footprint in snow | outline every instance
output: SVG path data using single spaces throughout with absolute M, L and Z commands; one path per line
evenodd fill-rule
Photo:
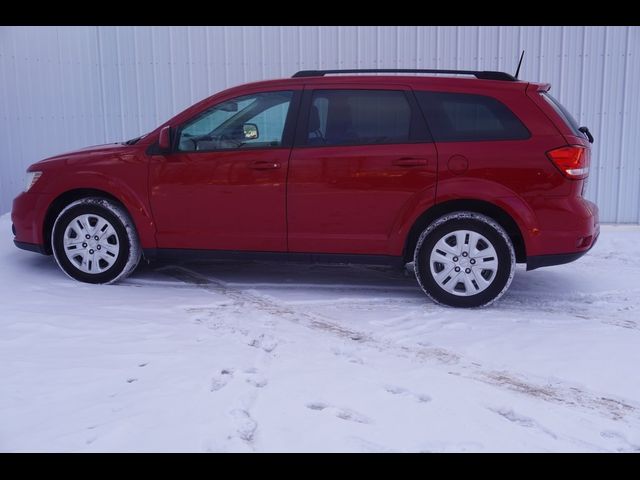
M 516 413 L 510 409 L 500 408 L 502 409 L 489 409 L 491 410 L 504 418 L 509 421 L 517 424 L 524 427 L 530 428 L 536 425 L 535 421 L 529 417 L 524 416 Z
M 257 388 L 261 388 L 265 387 L 268 383 L 267 379 L 265 378 L 257 377 L 259 378 L 248 378 L 247 377 L 246 382 L 253 386 Z
M 557 435 L 551 431 L 539 424 L 535 419 L 517 413 L 512 410 L 513 409 L 501 408 L 496 409 L 490 408 L 488 409 L 490 410 L 506 419 L 507 420 L 513 423 L 526 428 L 532 428 L 540 431 L 550 436 L 555 439 L 557 439 Z
M 320 402 L 313 402 L 306 405 L 307 409 L 318 411 L 329 411 L 338 418 L 344 420 L 355 422 L 355 423 L 368 424 L 372 423 L 372 420 L 360 413 L 350 409 L 337 407 Z
M 211 384 L 210 391 L 213 392 L 217 391 L 223 388 L 233 377 L 233 369 L 222 369 L 218 375 L 214 376 L 211 380 Z
M 365 363 L 361 358 L 354 354 L 350 351 L 337 348 L 332 348 L 332 352 L 335 356 L 342 357 L 346 358 L 349 363 L 359 364 L 361 365 Z
M 249 344 L 251 346 L 256 348 L 260 348 L 267 353 L 271 353 L 278 346 L 278 342 L 274 338 L 269 335 L 262 334 L 258 337 L 253 339 Z
M 357 447 L 362 451 L 368 453 L 392 453 L 395 451 L 390 448 L 363 438 L 355 436 L 352 436 L 347 438 Z
M 257 388 L 262 388 L 267 385 L 268 381 L 264 376 L 258 375 L 260 371 L 256 368 L 251 367 L 244 370 L 243 374 L 247 375 L 246 382 L 253 386 Z
M 233 418 L 238 436 L 244 441 L 248 443 L 252 442 L 257 428 L 257 424 L 248 411 L 243 409 L 235 409 L 230 412 L 231 417 Z
M 384 390 L 393 395 L 397 395 L 405 397 L 411 398 L 420 403 L 429 403 L 432 399 L 429 395 L 423 394 L 418 394 L 410 391 L 402 387 L 391 385 L 385 385 Z

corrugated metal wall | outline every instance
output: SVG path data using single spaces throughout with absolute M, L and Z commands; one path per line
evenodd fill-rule
M 596 137 L 594 161 L 587 194 L 600 205 L 602 221 L 640 223 L 640 107 L 639 102 L 640 68 L 640 27 L 237 27 L 0 27 L 0 213 L 10 210 L 11 200 L 21 189 L 24 169 L 31 163 L 49 155 L 84 146 L 122 140 L 150 130 L 194 102 L 220 90 L 247 81 L 288 76 L 300 69 L 372 67 L 387 68 L 460 68 L 514 71 L 520 50 L 527 50 L 520 78 L 552 83 L 552 92 Z

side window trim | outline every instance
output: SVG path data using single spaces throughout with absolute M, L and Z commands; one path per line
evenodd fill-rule
M 294 144 L 294 140 L 297 126 L 296 120 L 298 119 L 300 109 L 303 95 L 303 90 L 295 89 L 293 93 L 286 119 L 282 138 L 282 145 L 278 148 L 292 148 Z
M 171 154 L 175 153 L 198 154 L 208 154 L 216 152 L 242 151 L 256 149 L 275 149 L 292 148 L 296 124 L 295 120 L 298 116 L 302 95 L 302 90 L 298 89 L 278 89 L 274 90 L 255 91 L 245 94 L 250 95 L 265 93 L 288 92 L 292 93 L 283 131 L 281 144 L 276 146 L 266 146 L 262 145 L 254 146 L 248 146 L 241 149 L 235 148 L 231 148 L 211 150 L 205 150 L 183 151 L 178 149 L 180 136 L 183 129 L 199 117 L 203 115 L 217 104 L 225 102 L 244 95 L 238 95 L 216 103 L 208 105 L 199 112 L 187 119 L 183 121 L 177 126 L 172 128 L 171 143 L 172 143 Z
M 413 89 L 405 90 L 405 95 L 410 106 L 412 118 L 411 117 L 410 137 L 411 143 L 434 143 L 433 135 L 423 111 L 420 107 L 414 92 Z
M 298 116 L 297 127 L 295 131 L 295 136 L 293 146 L 295 148 L 306 147 L 306 139 L 308 130 L 309 118 L 310 114 L 312 97 L 314 89 L 310 89 L 305 86 L 302 95 Z
M 349 84 L 341 85 L 322 85 L 312 86 L 306 85 L 303 90 L 295 132 L 295 136 L 293 144 L 293 148 L 323 148 L 350 147 L 367 145 L 368 146 L 401 144 L 426 143 L 433 143 L 433 137 L 426 121 L 423 113 L 419 106 L 411 88 L 398 85 L 397 88 L 375 88 L 375 85 L 364 88 Z M 327 90 L 353 90 L 376 91 L 402 91 L 409 105 L 411 114 L 411 119 L 410 136 L 408 142 L 386 143 L 371 143 L 340 145 L 311 145 L 307 144 L 307 139 L 309 120 L 314 91 L 325 91 Z

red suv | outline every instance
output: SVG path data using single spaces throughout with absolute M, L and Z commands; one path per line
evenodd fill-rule
M 253 83 L 232 88 L 197 103 L 146 135 L 121 143 L 92 147 L 52 157 L 28 167 L 28 187 L 14 201 L 12 216 L 16 246 L 54 256 L 62 270 L 73 279 L 93 283 L 113 283 L 131 273 L 144 255 L 147 259 L 169 254 L 195 252 L 198 256 L 404 265 L 413 261 L 418 282 L 426 294 L 438 303 L 460 307 L 489 305 L 505 292 L 513 278 L 516 261 L 531 269 L 573 261 L 591 249 L 599 234 L 598 207 L 583 198 L 589 168 L 591 135 L 548 92 L 550 85 L 520 81 L 503 72 L 423 70 L 393 70 L 413 75 L 379 75 L 389 70 L 300 71 L 291 78 Z M 378 75 L 333 75 L 371 73 Z

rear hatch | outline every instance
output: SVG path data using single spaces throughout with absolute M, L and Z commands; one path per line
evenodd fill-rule
M 566 144 L 547 153 L 548 156 L 565 177 L 574 180 L 584 180 L 581 191 L 582 195 L 586 189 L 587 179 L 589 171 L 591 152 L 590 144 L 594 142 L 593 136 L 587 127 L 580 126 L 571 113 L 556 99 L 549 92 L 550 84 L 543 84 L 531 83 L 527 88 L 527 94 L 551 121 L 564 138 Z
M 593 138 L 588 128 L 584 126 L 580 126 L 571 113 L 556 99 L 549 93 L 550 85 L 546 84 L 530 83 L 527 89 L 527 95 L 537 104 L 563 135 L 569 144 L 582 144 L 588 147 L 589 143 L 593 143 Z

